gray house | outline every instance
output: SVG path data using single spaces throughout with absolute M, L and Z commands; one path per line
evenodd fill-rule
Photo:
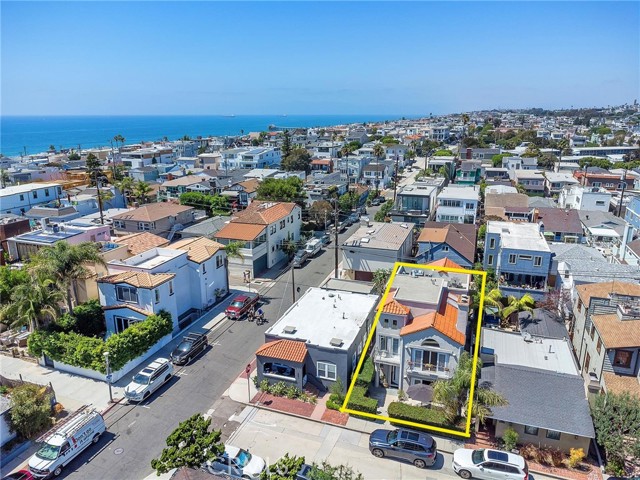
M 284 382 L 302 389 L 308 384 L 321 391 L 328 389 L 337 379 L 341 378 L 345 391 L 355 370 L 374 317 L 377 295 L 335 291 L 314 287 L 308 290 L 297 302 L 292 305 L 276 323 L 265 332 L 265 344 L 256 351 L 258 381 L 267 380 L 271 383 Z

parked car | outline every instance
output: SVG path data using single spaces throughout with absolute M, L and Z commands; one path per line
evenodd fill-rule
M 302 250 L 298 250 L 294 257 L 292 264 L 294 268 L 299 268 L 303 266 L 306 262 L 308 260 L 309 256 L 308 252 L 304 249 L 300 249 Z
M 252 307 L 256 306 L 260 298 L 259 294 L 252 292 L 246 292 L 235 297 L 225 311 L 226 316 L 230 319 L 240 319 L 250 311 Z
M 328 233 L 324 233 L 317 237 L 320 241 L 321 241 L 323 245 L 327 245 L 331 243 L 331 235 Z
M 130 401 L 139 402 L 146 399 L 155 391 L 171 379 L 174 370 L 173 365 L 167 358 L 157 358 L 149 365 L 132 377 L 132 381 L 125 388 L 124 395 Z
M 240 478 L 258 479 L 266 466 L 266 462 L 260 457 L 253 455 L 246 450 L 226 444 L 224 453 L 216 458 L 215 460 L 206 462 L 206 468 L 210 473 L 215 474 L 219 473 L 233 477 Z
M 370 435 L 369 442 L 369 449 L 374 456 L 381 458 L 387 456 L 411 462 L 418 468 L 423 468 L 431 466 L 435 463 L 437 455 L 437 446 L 435 440 L 428 434 L 407 429 L 401 428 L 393 430 L 378 429 L 373 431 Z
M 376 206 L 382 205 L 380 204 L 383 203 L 383 198 L 379 197 L 375 197 L 371 202 L 371 205 Z
M 37 440 L 40 442 L 38 451 L 29 459 L 28 466 L 30 474 L 39 479 L 60 475 L 63 469 L 67 465 L 78 455 L 89 446 L 98 442 L 101 436 L 106 430 L 104 419 L 96 409 L 86 408 L 69 416 Z
M 201 353 L 206 350 L 208 343 L 208 338 L 206 334 L 202 333 L 191 333 L 184 337 L 182 341 L 172 352 L 170 358 L 173 363 L 179 365 L 190 363 L 192 359 L 196 357 Z
M 22 469 L 2 477 L 2 480 L 33 480 L 37 477 L 35 477 L 27 470 Z
M 478 449 L 474 450 L 462 448 L 454 451 L 452 467 L 457 474 L 464 479 L 468 479 L 473 478 L 491 480 L 529 480 L 529 472 L 527 463 L 524 458 L 519 455 L 513 453 L 490 449 Z
M 353 213 L 349 215 L 348 219 L 350 223 L 349 224 L 351 225 L 356 223 L 360 221 L 360 215 L 357 213 Z
M 323 245 L 321 240 L 319 239 L 312 239 L 307 242 L 307 243 L 305 247 L 305 250 L 310 258 L 314 256 L 321 251 Z

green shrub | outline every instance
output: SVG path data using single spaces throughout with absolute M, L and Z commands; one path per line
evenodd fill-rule
M 31 384 L 25 384 L 17 386 L 13 389 L 11 399 L 12 407 L 10 411 L 11 429 L 16 431 L 25 438 L 30 438 L 51 425 L 51 403 L 50 394 L 46 393 L 46 389 L 37 385 Z
M 375 370 L 373 361 L 370 357 L 365 360 L 362 366 L 361 371 L 357 377 L 355 385 L 368 389 L 373 380 L 375 374 Z
M 372 398 L 366 397 L 367 390 L 363 387 L 355 385 L 353 389 L 351 396 L 347 405 L 348 409 L 367 413 L 376 414 L 378 407 L 378 401 Z
M 502 438 L 504 445 L 504 450 L 510 451 L 516 448 L 517 443 L 519 436 L 515 430 L 511 428 L 507 428 L 504 432 Z
M 109 350 L 111 371 L 118 371 L 128 362 L 143 354 L 163 337 L 171 333 L 173 329 L 173 325 L 170 315 L 166 312 L 161 312 L 157 315 L 152 315 L 143 321 L 132 325 L 121 333 L 112 335 L 105 341 L 99 338 L 81 335 L 75 332 L 53 332 L 42 330 L 37 330 L 30 335 L 28 341 L 28 350 L 31 355 L 40 357 L 44 354 L 56 361 L 77 367 L 91 369 L 106 374 L 106 367 L 104 359 L 104 352 Z
M 399 402 L 391 402 L 388 408 L 388 414 L 390 418 L 438 426 L 443 426 L 449 428 L 452 426 L 446 422 L 443 412 L 437 409 L 415 406 Z
M 298 398 L 300 396 L 301 392 L 295 385 L 289 385 L 285 390 L 284 394 L 287 398 L 292 399 Z
M 270 389 L 270 393 L 273 395 L 278 396 L 284 396 L 285 393 L 288 387 L 283 381 L 281 381 L 274 384 L 272 385 Z
M 263 392 L 266 393 L 270 393 L 271 389 L 271 386 L 268 380 L 267 379 L 263 379 L 260 383 L 259 385 L 259 389 Z
M 342 406 L 344 399 L 339 396 L 340 395 L 335 394 L 331 394 L 329 398 L 326 403 L 326 407 L 329 409 L 334 410 L 339 410 Z

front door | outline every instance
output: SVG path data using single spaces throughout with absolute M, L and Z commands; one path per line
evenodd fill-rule
M 398 370 L 399 370 L 398 366 L 393 365 L 391 368 L 390 381 L 390 385 L 393 387 L 398 387 Z

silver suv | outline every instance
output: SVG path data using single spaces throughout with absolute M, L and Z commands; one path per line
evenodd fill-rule
M 507 452 L 489 449 L 482 449 L 472 450 L 463 448 L 455 451 L 453 455 L 453 469 L 458 475 L 464 479 L 468 479 L 472 478 L 491 480 L 529 480 L 528 465 L 522 456 Z
M 146 399 L 156 390 L 172 378 L 174 369 L 173 365 L 167 358 L 158 358 L 149 365 L 132 377 L 132 382 L 127 385 L 124 392 L 126 398 L 130 401 L 139 402 Z
M 387 456 L 411 462 L 418 468 L 424 468 L 428 466 L 432 466 L 435 462 L 437 457 L 437 446 L 435 440 L 428 434 L 401 428 L 400 429 L 390 430 L 379 429 L 372 432 L 369 439 L 369 449 L 374 456 L 380 458 Z

